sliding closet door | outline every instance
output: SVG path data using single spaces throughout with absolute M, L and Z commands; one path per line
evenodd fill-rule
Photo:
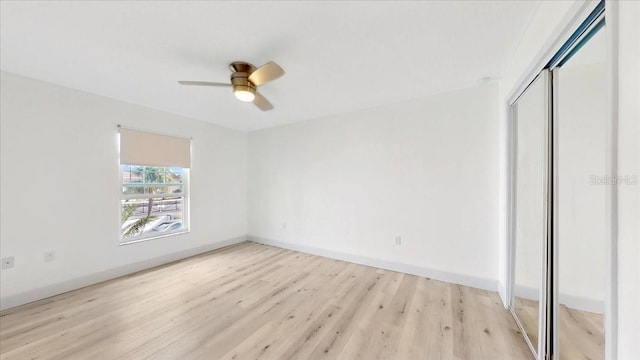
M 561 62 L 553 72 L 554 82 L 554 121 L 557 133 L 554 139 L 556 143 L 556 218 L 554 222 L 557 236 L 557 249 L 556 260 L 558 268 L 557 299 L 557 327 L 559 338 L 559 355 L 555 358 L 561 360 L 584 359 L 604 359 L 604 327 L 603 323 L 606 288 L 606 245 L 608 240 L 607 219 L 610 209 L 606 191 L 617 179 L 607 176 L 607 154 L 611 153 L 608 148 L 606 120 L 606 48 L 604 27 L 598 27 L 572 55 Z
M 544 340 L 544 320 L 546 292 L 544 285 L 546 274 L 546 262 L 548 223 L 547 205 L 548 187 L 549 143 L 548 138 L 550 73 L 545 70 L 538 76 L 512 106 L 512 113 L 514 136 L 512 227 L 512 279 L 513 279 L 511 308 L 533 352 L 537 354 Z

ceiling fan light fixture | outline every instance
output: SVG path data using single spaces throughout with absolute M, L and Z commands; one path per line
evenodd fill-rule
M 268 111 L 273 109 L 273 105 L 261 94 L 255 89 L 259 86 L 276 79 L 284 75 L 284 70 L 274 62 L 270 62 L 258 68 L 246 62 L 237 61 L 231 63 L 229 67 L 232 73 L 230 77 L 230 83 L 225 83 L 202 81 L 177 81 L 182 85 L 199 85 L 201 86 L 232 87 L 234 95 L 238 100 L 245 102 L 251 102 L 262 111 Z
M 255 89 L 252 88 L 248 86 L 235 86 L 234 89 L 234 94 L 237 99 L 244 102 L 250 102 L 254 101 L 255 97 Z

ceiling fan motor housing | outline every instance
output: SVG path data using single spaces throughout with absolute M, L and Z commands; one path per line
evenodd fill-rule
M 248 79 L 248 73 L 234 73 L 231 77 L 231 82 L 233 86 L 233 91 L 246 91 L 254 93 L 256 88 Z
M 256 69 L 254 65 L 244 62 L 234 62 L 229 65 L 230 70 L 234 73 L 231 74 L 231 82 L 234 91 L 246 91 L 255 94 L 256 87 L 248 78 Z

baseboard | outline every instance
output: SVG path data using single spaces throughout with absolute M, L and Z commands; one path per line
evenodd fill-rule
M 559 303 L 573 309 L 585 311 L 600 314 L 604 314 L 605 310 L 605 304 L 604 300 L 597 300 L 589 298 L 570 295 L 560 293 Z
M 539 289 L 532 287 L 527 286 L 515 285 L 514 290 L 514 296 L 525 299 L 529 300 L 538 301 L 540 295 L 539 293 Z
M 497 280 L 477 277 L 449 272 L 396 262 L 330 250 L 316 247 L 285 242 L 249 235 L 247 240 L 263 244 L 325 257 L 388 270 L 400 272 L 446 282 L 477 288 L 492 291 L 498 291 L 498 284 Z
M 604 300 L 598 300 L 585 297 L 571 295 L 564 293 L 560 293 L 559 298 L 559 303 L 568 307 L 568 308 L 601 314 L 604 314 L 605 308 L 605 304 Z M 539 297 L 539 291 L 535 288 L 517 285 L 515 288 L 515 296 L 531 300 L 537 300 Z
M 239 243 L 247 240 L 247 236 L 242 236 L 233 238 L 202 246 L 181 251 L 142 261 L 87 275 L 18 294 L 0 298 L 0 310 L 3 310 L 64 293 L 70 291 L 140 271 L 186 258 L 203 253 Z
M 498 293 L 502 303 L 505 308 L 508 308 L 508 302 L 506 288 L 503 284 L 499 282 L 498 285 Z

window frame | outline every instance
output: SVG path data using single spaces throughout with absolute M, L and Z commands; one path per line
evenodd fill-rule
M 167 194 L 158 195 L 148 194 L 123 194 L 123 188 L 126 187 L 123 176 L 123 165 L 136 166 L 145 166 L 163 168 L 167 168 L 170 166 L 158 166 L 131 164 L 122 164 L 119 159 L 118 167 L 119 181 L 119 195 L 118 199 L 119 217 L 119 226 L 118 245 L 127 245 L 156 239 L 175 236 L 188 233 L 190 232 L 190 223 L 189 219 L 190 211 L 190 193 L 189 189 L 190 181 L 190 168 L 182 168 L 182 192 L 177 196 L 172 197 L 182 197 L 182 202 L 183 212 L 181 221 L 183 226 L 181 228 L 162 232 L 158 234 L 151 232 L 138 235 L 134 237 L 122 238 L 122 212 L 123 210 L 122 201 L 129 199 L 142 199 L 167 197 Z

